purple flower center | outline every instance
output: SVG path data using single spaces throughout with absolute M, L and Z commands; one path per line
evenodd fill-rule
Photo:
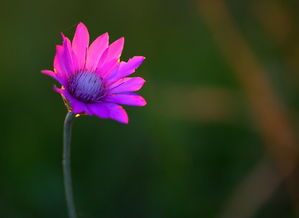
M 70 94 L 77 99 L 85 103 L 93 103 L 99 101 L 104 94 L 104 86 L 103 82 L 101 78 L 97 73 L 84 70 L 84 71 L 79 72 L 72 75 L 69 79 L 67 88 Z

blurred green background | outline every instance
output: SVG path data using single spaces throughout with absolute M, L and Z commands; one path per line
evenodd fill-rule
M 126 41 L 122 59 L 126 60 L 136 54 L 148 57 L 137 73 L 148 81 L 140 92 L 147 100 L 149 104 L 144 108 L 126 107 L 130 118 L 129 126 L 113 121 L 84 116 L 75 121 L 72 145 L 72 163 L 75 200 L 79 217 L 132 218 L 197 217 L 212 218 L 254 217 L 261 218 L 299 217 L 297 156 L 299 125 L 298 113 L 299 109 L 299 0 L 253 0 L 248 1 L 228 0 L 149 0 L 71 1 L 5 0 L 1 3 L 1 16 L 0 57 L 1 63 L 0 96 L 1 100 L 0 191 L 0 218 L 58 218 L 67 217 L 64 194 L 61 162 L 62 154 L 62 128 L 66 109 L 60 96 L 51 89 L 56 81 L 41 74 L 41 69 L 51 69 L 55 52 L 55 45 L 61 43 L 60 32 L 71 38 L 77 24 L 81 21 L 87 25 L 92 39 L 105 32 L 109 32 L 112 42 L 123 35 Z

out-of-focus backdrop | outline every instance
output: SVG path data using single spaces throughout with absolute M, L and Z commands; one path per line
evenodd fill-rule
M 41 69 L 51 69 L 56 45 L 61 43 L 60 31 L 72 38 L 76 24 L 82 21 L 88 26 L 92 39 L 105 32 L 109 32 L 112 41 L 125 36 L 125 47 L 122 59 L 126 60 L 136 54 L 148 57 L 137 73 L 148 81 L 140 93 L 147 99 L 148 105 L 142 108 L 127 107 L 130 119 L 129 126 L 113 121 L 84 116 L 75 121 L 72 148 L 72 162 L 74 191 L 79 217 L 94 218 L 100 217 L 111 218 L 193 218 L 197 217 L 210 218 L 291 218 L 299 216 L 298 148 L 299 144 L 299 0 L 255 0 L 249 1 L 229 0 L 149 0 L 65 1 L 11 0 L 1 1 L 0 80 L 1 117 L 0 136 L 0 218 L 63 218 L 67 216 L 64 195 L 61 160 L 62 156 L 62 127 L 66 109 L 60 96 L 51 89 L 56 81 L 41 74 Z

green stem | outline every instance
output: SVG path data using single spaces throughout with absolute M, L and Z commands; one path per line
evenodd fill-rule
M 64 123 L 64 127 L 63 154 L 63 170 L 64 180 L 65 192 L 68 210 L 69 218 L 77 218 L 73 195 L 72 187 L 71 166 L 71 159 L 70 161 L 71 155 L 71 148 L 70 150 L 71 139 L 72 123 L 76 115 L 72 112 L 68 112 L 65 119 Z

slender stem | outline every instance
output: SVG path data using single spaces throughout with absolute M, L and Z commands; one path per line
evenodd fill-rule
M 64 124 L 64 137 L 63 144 L 64 142 L 63 151 L 63 170 L 64 180 L 65 192 L 68 210 L 69 218 L 77 218 L 75 206 L 74 201 L 72 188 L 71 167 L 71 159 L 70 161 L 71 155 L 71 147 L 70 149 L 71 141 L 71 137 L 72 123 L 76 115 L 72 112 L 68 112 L 65 119 Z

